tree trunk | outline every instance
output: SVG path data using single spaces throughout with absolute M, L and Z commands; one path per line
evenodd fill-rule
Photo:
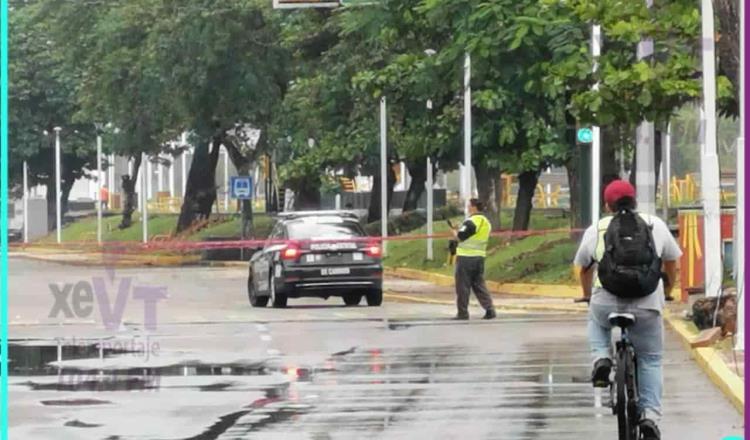
M 498 231 L 502 229 L 501 214 L 502 210 L 503 190 L 503 182 L 500 170 L 497 171 L 497 172 L 491 175 L 491 180 L 493 185 L 494 191 L 494 204 L 497 210 L 497 224 L 492 223 L 494 230 Z
M 737 115 L 739 110 L 739 94 L 741 90 L 739 82 L 740 41 L 739 16 L 739 1 L 745 0 L 714 0 L 715 12 L 719 22 L 719 29 L 720 37 L 717 43 L 717 48 L 719 63 L 719 74 L 725 75 L 731 82 L 733 86 L 735 101 L 730 110 L 732 114 Z
M 183 232 L 197 221 L 209 219 L 212 207 L 216 199 L 216 193 L 215 172 L 222 140 L 220 136 L 207 143 L 196 146 L 193 160 L 189 171 L 186 191 L 177 226 L 177 232 Z
M 250 172 L 255 158 L 255 152 L 259 150 L 261 143 L 265 138 L 265 130 L 262 130 L 260 138 L 254 150 L 244 155 L 233 141 L 225 138 L 222 142 L 239 176 L 251 176 Z M 255 238 L 253 220 L 252 199 L 248 200 L 241 200 L 241 239 Z
M 426 187 L 427 170 L 426 169 L 426 157 L 421 160 L 406 162 L 411 180 L 404 202 L 403 207 L 404 212 L 416 210 L 418 207 L 418 203 L 420 198 L 425 191 Z M 434 168 L 433 170 L 433 177 L 434 175 Z
M 655 129 L 654 134 L 654 158 L 655 168 L 654 185 L 655 197 L 658 192 L 658 185 L 660 173 L 661 157 L 661 144 L 662 142 L 661 131 Z M 631 163 L 631 172 L 629 181 L 635 188 L 637 184 L 636 178 L 637 174 L 637 147 Z
M 371 223 L 381 220 L 381 194 L 380 187 L 381 183 L 380 173 L 378 172 L 374 174 L 369 207 L 368 212 L 368 222 Z M 389 211 L 396 179 L 395 173 L 390 163 L 387 169 L 387 204 L 386 202 L 387 211 Z
M 476 174 L 478 197 L 485 207 L 485 213 L 492 225 L 492 230 L 496 231 L 500 229 L 500 205 L 498 195 L 502 191 L 501 187 L 500 170 L 487 166 L 483 163 L 475 163 L 474 168 Z
M 138 154 L 133 157 L 133 172 L 132 176 L 128 174 L 121 176 L 121 183 L 123 195 L 122 206 L 122 217 L 121 222 L 118 226 L 119 229 L 124 229 L 129 228 L 132 224 L 132 215 L 137 208 L 136 195 L 136 187 L 138 173 L 141 165 L 142 158 L 142 154 Z
M 579 171 L 580 149 L 577 144 L 576 137 L 576 119 L 568 110 L 565 114 L 566 127 L 564 139 L 566 144 L 570 147 L 572 153 L 565 164 L 568 180 L 570 207 L 570 220 L 572 229 L 581 228 L 583 222 L 581 210 L 581 205 L 579 197 L 581 189 L 578 175 Z M 570 103 L 572 99 L 569 92 L 566 96 L 566 101 Z
M 52 231 L 56 229 L 56 207 L 55 188 L 54 181 L 53 181 L 46 184 L 47 191 L 46 192 L 47 214 L 47 221 L 48 231 Z
M 519 175 L 519 188 L 516 206 L 514 214 L 513 227 L 513 231 L 525 231 L 529 229 L 531 212 L 533 207 L 533 199 L 539 177 L 539 170 L 533 171 L 525 171 Z

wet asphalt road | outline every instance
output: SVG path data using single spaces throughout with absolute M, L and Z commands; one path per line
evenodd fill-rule
M 10 285 L 11 345 L 10 413 L 11 439 L 520 439 L 616 439 L 615 421 L 606 405 L 608 396 L 597 396 L 587 381 L 589 365 L 583 315 L 507 314 L 494 321 L 451 322 L 452 306 L 388 303 L 379 308 L 342 307 L 340 299 L 291 301 L 290 309 L 251 309 L 246 301 L 244 270 L 202 268 L 117 270 L 112 277 L 101 268 L 82 268 L 12 259 Z M 667 333 L 664 439 L 717 439 L 742 432 L 742 418 L 692 362 L 674 335 Z M 114 305 L 122 280 L 130 279 L 132 285 L 165 286 L 169 297 L 158 303 L 156 329 L 145 329 L 143 303 L 127 295 L 122 322 L 111 332 L 104 327 L 97 302 L 91 315 L 65 318 L 48 316 L 56 302 L 48 284 L 86 284 L 93 277 L 108 277 L 110 302 Z

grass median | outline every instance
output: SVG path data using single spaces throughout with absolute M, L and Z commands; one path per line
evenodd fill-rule
M 530 229 L 541 233 L 523 238 L 494 237 L 490 239 L 485 267 L 485 276 L 487 280 L 505 283 L 559 284 L 571 284 L 575 283 L 571 267 L 577 245 L 568 232 L 558 231 L 569 226 L 569 219 L 550 217 L 542 213 L 533 213 Z M 393 268 L 406 268 L 426 271 L 449 275 L 453 274 L 453 266 L 448 263 L 448 245 L 449 239 L 434 239 L 434 258 L 431 262 L 426 259 L 426 239 L 408 240 L 394 240 L 388 243 L 388 255 L 385 260 L 385 266 Z M 434 225 L 434 234 L 448 234 L 449 229 L 445 221 L 436 221 Z M 410 235 L 426 234 L 426 227 L 410 232 Z M 508 213 L 502 220 L 503 224 L 509 224 Z M 461 222 L 460 218 L 452 219 L 453 223 Z M 548 233 L 542 231 L 556 231 Z

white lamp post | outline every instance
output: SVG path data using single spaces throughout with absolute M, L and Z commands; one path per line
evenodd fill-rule
M 381 147 L 380 152 L 381 170 L 381 236 L 383 240 L 382 245 L 383 255 L 385 256 L 387 252 L 387 242 L 385 241 L 388 235 L 388 221 L 387 186 L 387 128 L 386 113 L 387 109 L 386 98 L 384 95 L 380 100 L 380 129 Z
M 29 215 L 28 211 L 29 207 L 29 201 L 28 178 L 28 166 L 27 161 L 23 161 L 23 213 L 24 239 L 24 243 L 29 243 Z
M 702 40 L 703 82 L 704 140 L 701 155 L 701 189 L 704 211 L 704 254 L 705 294 L 709 296 L 718 296 L 721 292 L 723 273 L 720 226 L 720 190 L 719 167 L 717 149 L 716 94 L 715 48 L 714 17 L 712 0 L 702 0 Z
M 464 69 L 464 163 L 462 179 L 463 184 L 462 188 L 464 192 L 463 196 L 465 216 L 469 216 L 469 200 L 472 194 L 472 130 L 471 107 L 471 87 L 470 83 L 471 75 L 471 61 L 469 53 L 465 54 Z
M 61 127 L 54 127 L 55 135 L 55 168 L 56 172 L 55 175 L 56 182 L 55 186 L 56 192 L 56 235 L 57 243 L 60 244 L 62 240 L 61 235 L 61 208 L 61 166 L 61 154 L 60 135 Z
M 102 207 L 101 192 L 103 180 L 102 169 L 102 141 L 100 127 L 97 126 L 96 146 L 97 150 L 97 192 L 95 198 L 97 202 L 97 241 L 100 245 L 102 242 Z
M 591 196 L 591 217 L 593 225 L 598 225 L 601 211 L 600 205 L 601 181 L 601 159 L 600 126 L 593 126 L 592 130 L 593 134 L 592 141 L 592 154 L 591 158 L 592 162 L 591 183 L 592 187 Z M 593 71 L 598 71 L 598 58 L 601 53 L 601 25 L 592 25 L 592 41 L 591 39 L 592 55 L 594 60 Z M 595 91 L 599 89 L 599 85 L 597 82 L 593 87 Z
M 735 275 L 738 297 L 738 305 L 737 338 L 735 350 L 744 351 L 745 300 L 744 295 L 745 255 L 745 221 L 744 217 L 746 201 L 745 190 L 745 156 L 744 152 L 745 142 L 746 107 L 745 92 L 745 29 L 745 1 L 740 1 L 739 11 L 740 23 L 740 66 L 739 70 L 740 86 L 739 94 L 740 98 L 740 137 L 737 142 L 736 150 L 737 166 L 736 195 L 737 194 L 735 243 L 736 251 L 735 268 Z

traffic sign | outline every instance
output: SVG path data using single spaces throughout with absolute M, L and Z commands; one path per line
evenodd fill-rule
M 586 128 L 582 128 L 578 129 L 577 134 L 577 138 L 580 143 L 584 143 L 587 144 L 592 142 L 593 140 L 593 132 L 590 128 L 584 127 Z
M 253 191 L 253 180 L 251 176 L 230 176 L 230 197 L 233 199 L 248 200 L 252 199 Z

